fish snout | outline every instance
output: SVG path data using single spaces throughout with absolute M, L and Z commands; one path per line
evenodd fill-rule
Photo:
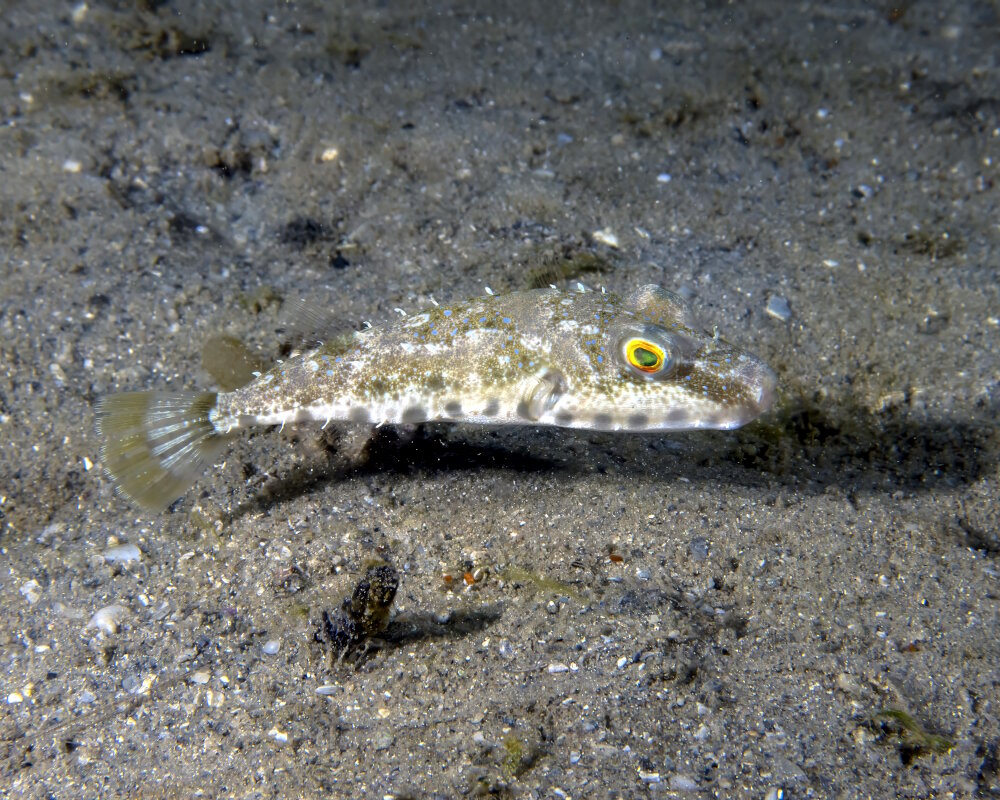
M 777 389 L 777 377 L 774 371 L 764 362 L 754 358 L 744 371 L 744 384 L 747 389 L 746 396 L 749 408 L 746 421 L 749 421 L 769 411 L 775 402 Z

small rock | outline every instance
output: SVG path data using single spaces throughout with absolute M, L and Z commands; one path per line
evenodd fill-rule
M 268 641 L 263 645 L 262 650 L 266 655 L 274 655 L 279 652 L 281 643 L 276 638 Z
M 681 774 L 674 774 L 669 780 L 669 788 L 675 791 L 696 791 L 698 787 L 697 782 L 687 775 Z
M 807 776 L 803 770 L 797 765 L 788 759 L 780 755 L 775 755 L 772 760 L 773 778 L 783 784 L 791 784 L 807 781 Z
M 702 537 L 694 537 L 689 543 L 689 551 L 693 560 L 699 562 L 705 561 L 708 557 L 709 553 L 709 544 L 708 540 Z
M 19 590 L 29 604 L 36 604 L 40 598 L 40 585 L 36 580 L 32 579 L 23 584 Z
M 280 744 L 284 744 L 288 742 L 289 738 L 287 732 L 282 731 L 275 726 L 268 731 L 268 735 Z
M 609 247 L 616 249 L 620 246 L 618 237 L 609 227 L 601 230 L 595 231 L 591 234 L 594 240 Z
M 765 311 L 771 316 L 783 322 L 789 321 L 792 315 L 791 309 L 787 299 L 777 295 L 773 295 L 769 298 Z
M 96 628 L 103 633 L 111 635 L 117 633 L 119 625 L 125 614 L 125 607 L 116 604 L 107 606 L 98 610 L 91 618 L 86 627 L 87 629 Z
M 115 563 L 126 564 L 141 561 L 141 552 L 137 546 L 133 544 L 122 544 L 105 550 L 102 557 L 109 563 Z

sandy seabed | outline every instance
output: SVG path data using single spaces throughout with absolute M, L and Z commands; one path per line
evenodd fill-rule
M 6 3 L 0 24 L 0 595 L 1 794 L 32 797 L 678 797 L 819 798 L 1000 797 L 1000 530 L 998 524 L 1000 13 L 994 3 L 496 3 L 40 3 Z M 778 409 L 739 432 L 656 436 L 439 425 L 353 447 L 353 433 L 299 426 L 245 436 L 190 493 L 161 515 L 140 512 L 116 495 L 100 468 L 92 404 L 109 391 L 212 386 L 200 364 L 203 342 L 220 332 L 279 356 L 289 299 L 308 297 L 350 329 L 433 303 L 524 287 L 554 274 L 619 291 L 650 281 L 686 293 L 706 326 L 770 361 L 782 380 Z M 375 557 L 391 560 L 401 579 L 391 622 L 378 645 L 339 661 L 313 639 L 319 614 L 338 605 Z

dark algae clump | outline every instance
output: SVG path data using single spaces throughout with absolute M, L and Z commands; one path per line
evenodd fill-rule
M 385 631 L 398 587 L 398 574 L 394 567 L 384 563 L 369 565 L 364 575 L 355 586 L 351 596 L 345 598 L 338 609 L 323 612 L 321 625 L 315 636 L 317 641 L 327 646 L 340 657 L 344 656 L 347 652 Z

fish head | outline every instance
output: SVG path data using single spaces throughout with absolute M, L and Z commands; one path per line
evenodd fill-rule
M 565 359 L 574 368 L 561 371 L 557 365 L 543 373 L 535 390 L 546 406 L 539 421 L 572 427 L 641 431 L 738 428 L 769 410 L 774 401 L 777 381 L 774 372 L 760 359 L 718 337 L 702 331 L 689 305 L 680 296 L 654 285 L 642 286 L 615 302 L 597 299 L 598 309 L 592 316 L 594 321 L 577 339 L 578 352 Z

